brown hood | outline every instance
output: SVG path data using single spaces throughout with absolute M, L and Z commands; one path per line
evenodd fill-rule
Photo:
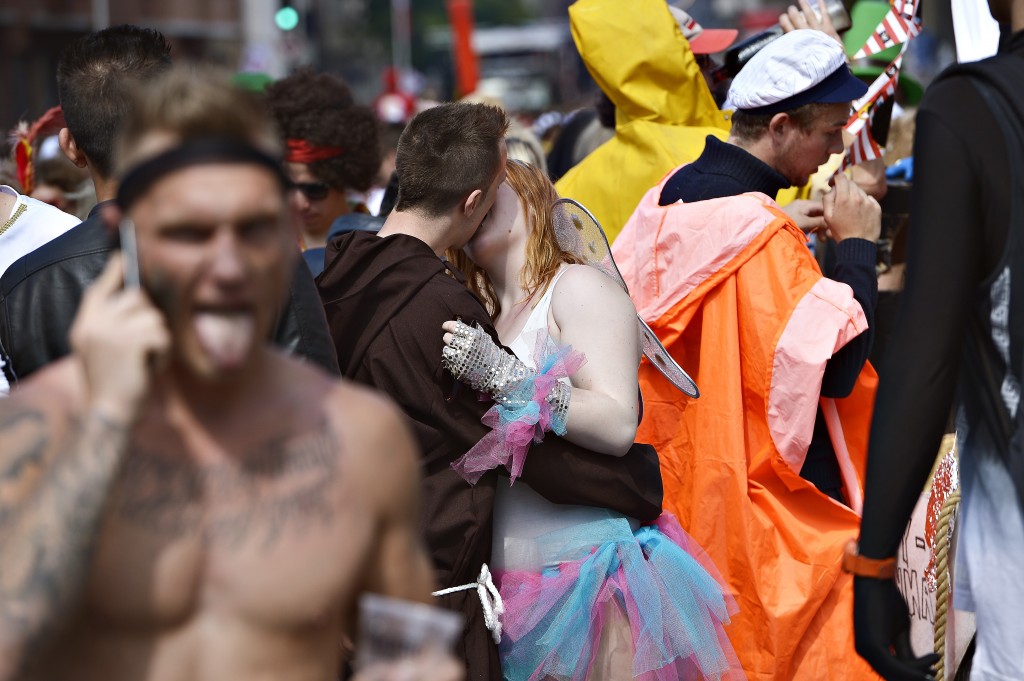
M 400 234 L 382 237 L 366 232 L 349 232 L 329 242 L 325 256 L 325 270 L 316 280 L 323 305 L 333 313 L 328 315 L 331 334 L 335 342 L 342 375 L 352 377 L 370 345 L 392 318 L 414 300 L 424 285 L 439 273 L 446 271 L 444 264 L 425 243 L 414 237 Z

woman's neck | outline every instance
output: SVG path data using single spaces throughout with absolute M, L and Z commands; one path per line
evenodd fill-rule
M 522 284 L 522 272 L 525 265 L 525 256 L 513 257 L 511 253 L 502 265 L 491 269 L 488 273 L 488 277 L 495 292 L 501 311 L 494 323 L 503 341 L 507 341 L 508 329 L 515 331 L 517 322 L 522 316 L 523 311 L 530 308 L 532 301 L 526 300 L 527 294 Z

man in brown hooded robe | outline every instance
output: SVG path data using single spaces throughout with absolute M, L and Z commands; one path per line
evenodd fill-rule
M 450 465 L 489 432 L 480 419 L 492 403 L 454 379 L 442 366 L 442 322 L 458 318 L 470 325 L 478 323 L 497 341 L 490 319 L 482 304 L 456 277 L 461 276 L 440 257 L 449 248 L 460 248 L 470 239 L 493 204 L 498 186 L 504 181 L 506 154 L 503 138 L 508 120 L 500 110 L 480 104 L 446 104 L 420 113 L 403 133 L 398 150 L 399 199 L 379 234 L 349 233 L 330 242 L 318 284 L 344 377 L 372 385 L 391 396 L 407 415 L 423 456 L 423 525 L 437 580 L 443 589 L 474 582 L 490 556 L 495 484 L 509 484 L 492 471 L 471 487 Z M 646 522 L 661 514 L 662 486 L 657 458 L 649 447 L 638 445 L 621 459 L 593 453 L 548 433 L 543 442 L 532 446 L 522 477 L 537 492 L 556 503 L 606 506 Z M 466 660 L 469 680 L 501 679 L 496 646 L 491 643 L 476 589 L 444 596 L 439 602 L 466 615 L 466 631 L 455 653 Z

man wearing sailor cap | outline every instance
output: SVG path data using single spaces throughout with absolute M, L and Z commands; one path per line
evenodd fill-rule
M 844 545 L 859 529 L 865 450 L 876 377 L 866 362 L 877 290 L 874 265 L 881 218 L 878 203 L 840 173 L 819 207 L 817 228 L 837 243 L 837 260 L 828 277 L 823 277 L 800 229 L 773 199 L 781 188 L 803 184 L 830 156 L 843 150 L 842 132 L 854 101 L 867 90 L 849 71 L 841 44 L 818 30 L 797 30 L 779 37 L 753 56 L 732 82 L 726 107 L 734 109 L 731 134 L 725 142 L 711 136 L 697 161 L 677 169 L 647 193 L 614 244 L 613 251 L 640 314 L 662 338 L 674 339 L 667 348 L 684 366 L 696 368 L 702 399 L 683 403 L 659 389 L 658 379 L 641 369 L 641 388 L 649 398 L 639 436 L 656 445 L 662 461 L 666 510 L 673 511 L 720 568 L 737 597 L 740 612 L 730 629 L 730 636 L 749 678 L 866 679 L 874 675 L 854 651 L 851 616 L 852 580 L 839 569 Z

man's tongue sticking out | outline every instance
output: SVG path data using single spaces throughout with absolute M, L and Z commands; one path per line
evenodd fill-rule
M 252 348 L 255 341 L 255 322 L 251 311 L 227 310 L 204 310 L 194 314 L 194 326 L 199 343 L 203 350 L 213 361 L 219 369 L 228 370 L 240 367 L 244 362 Z

